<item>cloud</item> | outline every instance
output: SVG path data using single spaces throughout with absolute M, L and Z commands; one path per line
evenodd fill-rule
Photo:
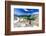
M 34 12 L 36 13 L 32 13 L 32 15 L 39 14 L 39 12 Z

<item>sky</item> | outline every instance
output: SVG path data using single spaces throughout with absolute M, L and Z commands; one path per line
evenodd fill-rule
M 14 8 L 14 15 L 29 15 L 38 14 L 39 13 L 39 9 L 34 9 L 22 8 Z

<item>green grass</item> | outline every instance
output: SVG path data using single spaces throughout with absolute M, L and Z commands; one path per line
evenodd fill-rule
M 30 20 L 35 20 L 35 16 L 21 16 L 19 17 L 25 19 Z

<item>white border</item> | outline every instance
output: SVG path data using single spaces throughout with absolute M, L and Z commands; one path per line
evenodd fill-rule
M 11 31 L 22 31 L 33 30 L 42 30 L 42 7 L 40 6 L 28 6 L 16 5 L 11 5 Z M 35 8 L 39 9 L 39 27 L 34 26 L 33 28 L 31 27 L 27 27 L 15 28 L 14 28 L 13 24 L 14 26 L 13 22 L 14 22 L 13 18 L 14 20 L 14 8 L 30 8 L 34 9 L 32 8 L 37 9 Z M 30 28 L 31 28 L 31 29 L 30 30 Z

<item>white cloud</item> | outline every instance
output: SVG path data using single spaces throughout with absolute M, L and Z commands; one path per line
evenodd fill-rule
M 39 12 L 34 12 L 36 13 L 32 13 L 34 14 L 32 15 L 39 14 Z

